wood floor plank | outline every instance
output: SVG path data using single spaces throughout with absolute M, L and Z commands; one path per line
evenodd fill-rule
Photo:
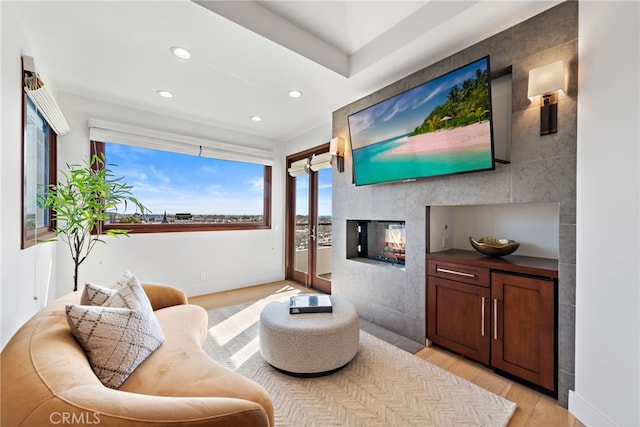
M 505 398 L 512 401 L 518 402 L 518 407 L 527 413 L 531 413 L 538 403 L 541 397 L 541 394 L 527 387 L 517 383 L 513 382 L 510 387 L 508 392 L 504 396 Z
M 503 377 L 496 374 L 490 370 L 483 370 L 479 375 L 475 377 L 473 383 L 481 387 L 498 395 L 503 396 L 505 390 L 512 386 L 512 382 L 511 381 Z
M 547 425 L 548 426 L 568 426 L 574 422 L 574 419 L 569 412 L 556 405 L 554 400 L 547 396 L 542 396 L 533 410 L 528 420 L 528 425 L 537 426 Z
M 479 375 L 480 371 L 477 367 L 466 359 L 460 358 L 451 365 L 446 369 L 450 372 L 468 381 L 473 382 L 474 378 Z

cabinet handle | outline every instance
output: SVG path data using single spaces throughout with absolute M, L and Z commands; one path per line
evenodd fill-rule
M 468 277 L 475 277 L 475 274 L 466 273 L 453 270 L 445 269 L 440 267 L 436 267 L 436 272 L 447 273 L 461 276 Z
M 484 337 L 485 335 L 485 297 L 482 297 L 481 302 L 481 336 Z
M 498 320 L 498 300 L 494 298 L 494 340 L 497 340 L 498 338 L 498 324 L 497 326 Z

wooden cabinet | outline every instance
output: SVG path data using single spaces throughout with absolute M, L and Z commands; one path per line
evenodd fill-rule
M 490 306 L 489 270 L 484 268 L 476 268 L 457 264 L 435 261 L 428 261 L 428 267 L 429 275 L 427 281 L 427 338 L 437 344 L 485 364 L 490 364 L 490 314 L 489 310 Z
M 427 255 L 427 338 L 432 342 L 484 364 L 542 387 L 552 392 L 556 391 L 556 297 L 557 261 L 528 257 L 488 258 L 471 251 L 453 250 Z
M 491 276 L 491 291 L 493 318 L 493 328 L 491 360 L 491 366 L 512 374 L 550 390 L 555 390 L 555 282 L 549 279 L 526 277 L 510 274 L 494 272 Z

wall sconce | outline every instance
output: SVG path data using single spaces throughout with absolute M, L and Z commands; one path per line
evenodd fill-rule
M 337 172 L 341 173 L 344 172 L 344 139 L 341 137 L 336 137 L 331 140 L 330 144 L 329 153 L 336 157 Z
M 528 89 L 528 96 L 530 100 L 539 95 L 541 96 L 540 124 L 540 135 L 544 135 L 557 133 L 557 90 L 565 91 L 565 77 L 563 61 L 558 61 L 547 65 L 530 70 L 529 74 Z

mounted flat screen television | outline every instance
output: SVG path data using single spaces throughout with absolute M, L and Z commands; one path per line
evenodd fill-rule
M 348 121 L 352 153 L 354 180 L 357 186 L 393 181 L 411 180 L 420 178 L 495 169 L 491 105 L 489 56 L 487 56 L 349 116 Z

